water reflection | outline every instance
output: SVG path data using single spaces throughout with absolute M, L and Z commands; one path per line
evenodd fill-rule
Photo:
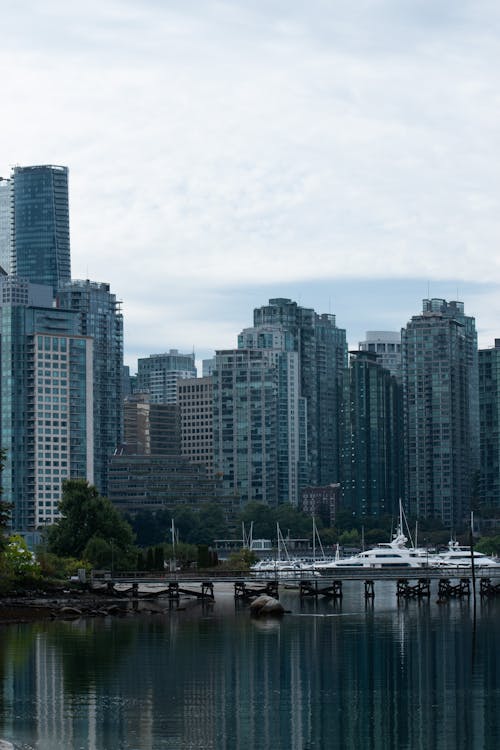
M 230 597 L 203 611 L 200 606 L 153 617 L 4 627 L 0 632 L 0 736 L 44 750 L 83 748 L 87 750 L 202 748 L 209 750 L 264 749 L 309 750 L 328 747 L 364 749 L 496 748 L 500 739 L 500 637 L 498 627 L 500 602 L 486 602 L 478 607 L 475 660 L 472 664 L 472 616 L 470 604 L 455 602 L 439 607 L 433 600 L 396 605 L 393 596 L 366 607 L 356 594 L 340 603 L 306 602 L 301 606 L 295 594 L 289 594 L 285 605 L 294 612 L 280 621 L 251 619 L 246 610 L 236 610 Z

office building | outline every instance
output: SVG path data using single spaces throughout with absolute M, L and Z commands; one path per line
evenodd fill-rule
M 320 518 L 326 526 L 335 526 L 336 515 L 341 503 L 341 486 L 338 482 L 327 486 L 314 486 L 304 487 L 301 492 L 301 510 L 315 518 Z
M 495 339 L 495 344 L 493 348 L 479 350 L 479 396 L 480 418 L 480 459 L 479 500 L 482 506 L 491 510 L 500 508 L 500 339 Z
M 423 301 L 423 314 L 414 316 L 402 331 L 403 382 L 405 399 L 406 497 L 410 512 L 418 517 L 439 519 L 450 529 L 463 520 L 470 508 L 473 477 L 478 467 L 478 448 L 474 444 L 479 434 L 477 346 L 474 318 L 465 316 L 463 303 L 435 299 Z
M 122 453 L 129 455 L 168 455 L 179 456 L 181 452 L 180 426 L 179 410 L 177 404 L 162 404 L 150 403 L 150 393 L 137 393 L 126 398 L 124 404 L 124 441 Z
M 182 378 L 191 378 L 196 377 L 195 354 L 183 354 L 172 348 L 169 352 L 161 354 L 153 354 L 146 358 L 138 359 L 137 388 L 139 392 L 149 391 L 151 398 L 151 403 L 175 403 L 177 396 L 177 379 Z
M 57 295 L 58 308 L 72 311 L 79 319 L 79 334 L 93 339 L 93 368 L 94 480 L 95 484 L 102 495 L 107 496 L 107 473 L 109 458 L 123 439 L 123 316 L 121 310 L 121 304 L 110 290 L 110 284 L 83 280 L 74 280 L 62 284 Z
M 213 476 L 213 387 L 212 376 L 207 377 L 182 379 L 177 380 L 177 402 L 179 410 L 181 431 L 181 454 L 191 462 L 203 464 L 207 469 L 209 476 Z
M 0 177 L 0 275 L 3 271 L 7 274 L 12 273 L 13 255 L 13 209 L 12 186 L 12 181 L 8 179 L 4 179 Z
M 110 460 L 109 471 L 109 498 L 121 511 L 134 514 L 140 511 L 155 511 L 184 504 L 196 507 L 205 502 L 212 502 L 217 499 L 216 482 L 208 477 L 204 466 L 200 464 L 193 464 L 181 456 L 165 455 L 129 455 L 117 452 Z
M 93 404 L 92 339 L 80 335 L 78 318 L 73 312 L 52 308 L 52 287 L 43 287 L 12 276 L 0 278 L 0 328 L 1 368 L 0 401 L 0 443 L 6 452 L 6 462 L 2 476 L 3 499 L 12 504 L 11 525 L 15 531 L 32 531 L 57 519 L 62 480 L 69 477 L 81 477 L 93 482 Z
M 365 340 L 359 343 L 359 350 L 376 353 L 380 364 L 400 381 L 402 380 L 401 347 L 401 335 L 400 331 L 396 332 L 388 331 L 367 331 Z
M 247 329 L 239 336 L 239 349 L 217 351 L 215 368 L 213 374 L 213 435 L 215 476 L 220 479 L 226 496 L 232 499 L 233 506 L 238 507 L 250 501 L 255 501 L 274 506 L 284 502 L 298 505 L 300 489 L 305 483 L 306 451 L 306 408 L 304 399 L 300 398 L 298 353 L 287 348 L 291 345 L 291 336 L 277 325 L 259 329 Z
M 347 366 L 347 347 L 345 330 L 337 327 L 335 315 L 327 314 L 318 314 L 312 309 L 302 307 L 290 299 L 278 298 L 269 300 L 269 304 L 254 310 L 254 328 L 272 325 L 278 325 L 291 335 L 291 347 L 299 357 L 299 394 L 306 402 L 307 425 L 306 429 L 307 451 L 307 478 L 305 484 L 321 486 L 338 482 L 341 478 L 341 448 L 343 440 L 342 426 L 343 388 L 344 371 Z
M 382 366 L 378 353 L 371 351 L 351 352 L 349 369 L 346 374 L 344 476 L 342 505 L 358 516 L 377 516 L 397 513 L 404 489 L 403 412 L 402 388 L 398 378 Z
M 60 284 L 71 278 L 70 261 L 69 208 L 68 191 L 68 171 L 66 167 L 49 165 L 14 167 L 12 175 L 12 255 L 13 259 L 12 273 L 33 283 L 51 286 L 54 296 Z

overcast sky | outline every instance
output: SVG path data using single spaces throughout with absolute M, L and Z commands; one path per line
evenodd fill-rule
M 352 346 L 370 329 L 397 330 L 420 311 L 423 296 L 463 299 L 467 313 L 476 317 L 481 346 L 490 346 L 500 333 L 500 4 L 495 0 L 191 0 L 0 0 L 2 39 L 0 47 L 0 176 L 9 176 L 11 165 L 62 164 L 70 168 L 72 277 L 108 281 L 124 305 L 126 360 L 134 371 L 137 357 L 174 348 L 196 352 L 198 358 L 210 356 L 214 349 L 235 347 L 237 333 L 252 322 L 252 309 L 275 296 L 290 297 L 321 312 L 335 313 Z

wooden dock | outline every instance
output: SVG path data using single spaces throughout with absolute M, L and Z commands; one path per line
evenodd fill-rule
M 259 595 L 264 594 L 279 598 L 279 586 L 293 586 L 298 588 L 300 599 L 322 597 L 337 600 L 343 599 L 343 582 L 360 581 L 364 586 L 364 596 L 366 601 L 374 601 L 377 582 L 392 581 L 396 584 L 396 595 L 399 600 L 418 600 L 431 597 L 431 583 L 437 581 L 438 602 L 471 596 L 471 571 L 463 568 L 451 569 L 420 568 L 406 569 L 379 569 L 373 568 L 335 569 L 335 575 L 314 576 L 312 571 L 304 571 L 304 576 L 298 579 L 293 572 L 288 579 L 283 573 L 279 577 L 271 574 L 265 578 L 260 574 L 256 576 L 249 572 L 244 574 L 239 571 L 216 570 L 201 574 L 194 572 L 163 573 L 93 571 L 90 586 L 106 587 L 109 593 L 136 598 L 168 597 L 170 601 L 178 601 L 181 596 L 197 598 L 202 601 L 215 601 L 214 586 L 218 583 L 232 584 L 235 600 L 248 601 Z M 479 592 L 482 599 L 500 595 L 500 569 L 476 569 L 476 578 L 479 582 Z M 151 591 L 139 592 L 140 585 L 154 587 Z M 119 590 L 116 585 L 128 584 L 128 588 Z

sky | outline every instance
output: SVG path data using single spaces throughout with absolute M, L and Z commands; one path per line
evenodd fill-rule
M 0 0 L 2 39 L 0 47 L 0 175 L 8 178 L 12 165 L 57 164 L 69 166 L 72 277 L 108 282 L 123 304 L 126 361 L 135 372 L 137 357 L 174 348 L 195 352 L 198 360 L 235 345 L 238 332 L 252 323 L 252 311 L 272 297 L 289 297 L 320 312 L 334 313 L 353 349 L 368 330 L 398 330 L 421 309 L 421 300 L 428 296 L 463 300 L 466 313 L 476 317 L 480 346 L 489 347 L 500 334 L 500 4 L 495 0 L 88 0 Z

